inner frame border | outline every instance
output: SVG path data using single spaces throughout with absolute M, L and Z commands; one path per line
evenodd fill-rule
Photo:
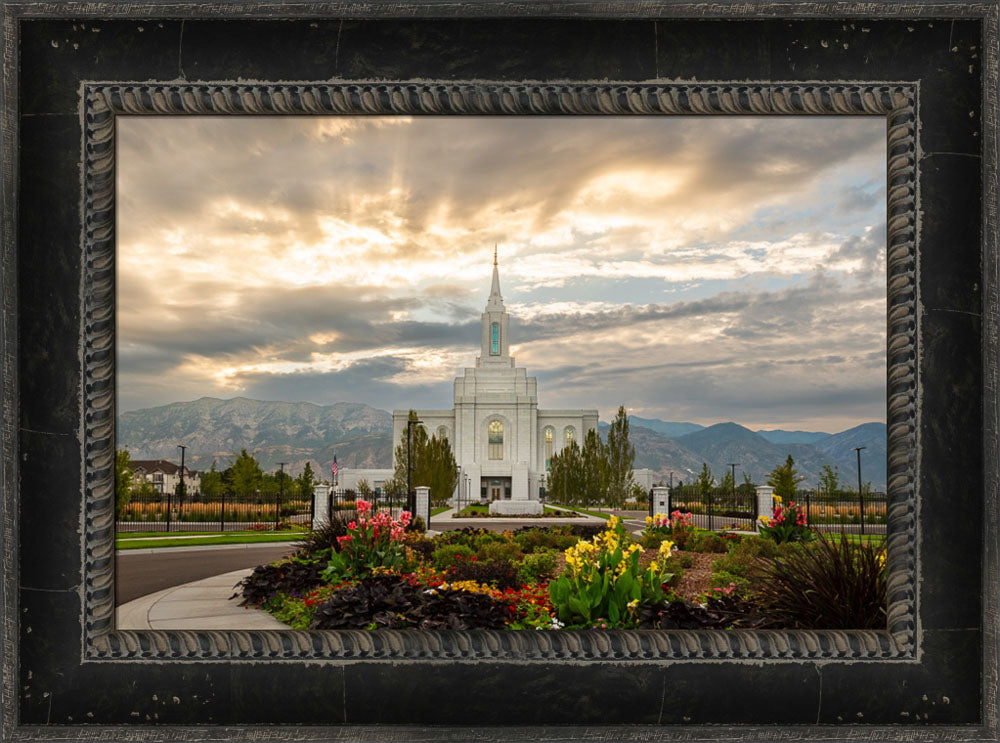
M 161 83 L 82 82 L 80 112 L 83 134 L 83 382 L 82 399 L 84 481 L 83 540 L 83 660 L 243 660 L 288 659 L 349 661 L 366 660 L 529 661 L 826 660 L 919 660 L 920 634 L 916 610 L 918 555 L 917 511 L 918 199 L 917 83 L 636 84 L 632 83 L 358 82 L 332 84 L 296 83 L 270 84 L 223 82 Z M 115 289 L 115 122 L 118 115 L 881 115 L 887 122 L 887 462 L 888 626 L 886 630 L 644 630 L 523 632 L 495 631 L 252 631 L 188 630 L 119 631 L 114 629 Z

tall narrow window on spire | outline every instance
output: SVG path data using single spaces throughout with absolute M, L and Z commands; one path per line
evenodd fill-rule
M 488 458 L 492 460 L 503 460 L 503 425 L 501 421 L 495 420 L 489 424 L 488 433 L 488 443 L 489 445 Z
M 500 353 L 499 349 L 500 345 L 499 330 L 499 324 L 494 322 L 491 326 L 491 346 L 490 355 L 499 355 Z

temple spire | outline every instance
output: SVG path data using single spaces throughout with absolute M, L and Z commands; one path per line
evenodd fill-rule
M 497 254 L 497 247 L 495 244 L 494 255 L 494 260 L 491 291 L 487 303 L 487 309 L 498 309 L 503 310 L 504 306 L 500 289 Z

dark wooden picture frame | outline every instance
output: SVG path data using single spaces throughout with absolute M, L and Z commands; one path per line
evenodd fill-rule
M 998 2 L 856 5 L 795 3 L 731 6 L 667 3 L 444 3 L 68 4 L 4 2 L 3 400 L 4 729 L 12 739 L 92 736 L 104 726 L 129 724 L 129 738 L 193 739 L 205 736 L 237 738 L 266 734 L 270 737 L 386 739 L 405 735 L 447 739 L 831 737 L 929 737 L 996 740 L 997 620 L 997 78 Z M 114 279 L 114 120 L 117 115 L 257 114 L 572 115 L 879 115 L 887 121 L 889 622 L 886 631 L 329 632 L 115 631 L 113 627 Z

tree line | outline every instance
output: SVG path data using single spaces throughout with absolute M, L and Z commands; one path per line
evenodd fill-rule
M 173 495 L 178 497 L 197 496 L 206 501 L 215 501 L 224 497 L 237 501 L 272 501 L 279 492 L 288 500 L 308 500 L 312 498 L 317 479 L 309 461 L 297 478 L 281 471 L 264 472 L 255 457 L 243 449 L 225 470 L 218 470 L 214 461 L 210 469 L 199 474 L 195 485 L 193 477 L 176 484 Z M 116 454 L 115 482 L 116 504 L 120 508 L 135 498 L 147 500 L 160 494 L 152 483 L 144 479 L 136 482 L 129 450 L 119 449 Z
M 724 496 L 733 493 L 743 496 L 754 495 L 757 486 L 747 473 L 743 473 L 743 483 L 736 485 L 731 471 L 725 473 L 721 480 L 717 481 L 707 463 L 703 463 L 702 471 L 692 483 L 686 486 L 681 481 L 673 491 L 679 498 L 692 497 L 704 499 L 714 494 Z M 774 489 L 774 494 L 785 500 L 794 500 L 799 492 L 799 486 L 806 478 L 798 473 L 792 456 L 788 455 L 784 463 L 777 466 L 767 475 L 766 484 Z M 823 465 L 816 490 L 817 495 L 832 498 L 842 497 L 858 491 L 849 488 L 841 481 L 838 468 L 830 465 Z M 862 485 L 864 493 L 871 492 L 871 482 Z
M 587 431 L 582 449 L 574 439 L 550 458 L 547 478 L 546 497 L 557 502 L 576 506 L 620 505 L 630 498 L 645 498 L 645 491 L 634 481 L 633 472 L 635 449 L 629 439 L 629 423 L 625 407 L 621 405 L 609 429 L 606 444 L 601 438 L 596 429 Z

